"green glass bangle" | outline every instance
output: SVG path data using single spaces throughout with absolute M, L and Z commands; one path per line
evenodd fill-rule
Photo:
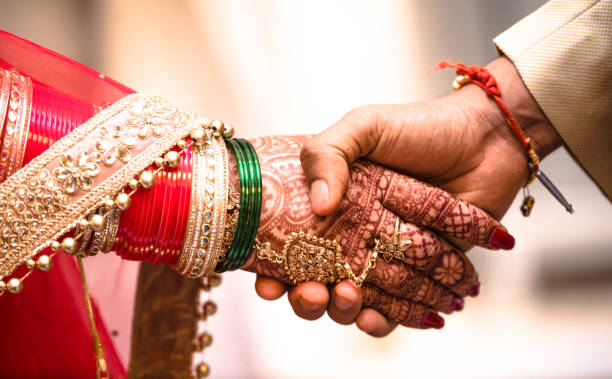
M 246 223 L 241 234 L 236 233 L 235 236 L 241 236 L 237 242 L 237 245 L 230 260 L 227 264 L 227 270 L 234 270 L 239 266 L 237 266 L 243 256 L 248 255 L 248 251 L 250 251 L 250 246 L 247 245 L 248 241 L 248 232 L 250 229 L 252 208 L 253 204 L 252 189 L 252 175 L 249 160 L 249 156 L 238 139 L 234 139 L 234 143 L 236 144 L 236 148 L 243 156 L 243 163 L 245 168 L 246 188 L 244 195 L 247 200 L 247 207 L 240 209 L 240 212 L 245 214 L 246 218 Z M 243 194 L 241 190 L 241 197 Z
M 246 156 L 249 175 L 249 182 L 250 186 L 249 191 L 250 196 L 249 207 L 249 217 L 247 223 L 246 232 L 244 240 L 244 245 L 240 252 L 241 253 L 234 262 L 234 266 L 230 269 L 237 269 L 245 263 L 249 256 L 256 237 L 260 219 L 262 199 L 262 192 L 261 173 L 258 158 L 254 148 L 248 140 L 242 139 L 236 139 L 241 145 Z
M 223 272 L 229 270 L 236 257 L 242 239 L 237 237 L 244 235 L 248 217 L 249 200 L 248 191 L 248 172 L 246 164 L 246 158 L 239 144 L 234 140 L 227 140 L 226 143 L 231 148 L 236 160 L 240 182 L 240 212 L 235 234 L 235 238 L 227 253 L 224 262 L 219 263 L 216 269 L 217 272 Z
M 235 236 L 240 236 L 244 235 L 248 216 L 249 199 L 248 198 L 248 171 L 246 165 L 246 160 L 241 148 L 236 141 L 230 139 L 226 140 L 226 144 L 232 151 L 236 160 L 240 182 L 240 213 L 238 218 L 238 222 L 236 227 Z M 230 247 L 227 253 L 226 258 L 223 262 L 218 263 L 214 271 L 220 273 L 228 270 L 237 253 L 238 246 L 240 241 L 235 238 Z

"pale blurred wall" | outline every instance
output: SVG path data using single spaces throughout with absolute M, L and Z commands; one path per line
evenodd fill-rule
M 0 27 L 78 59 L 141 91 L 160 94 L 213 117 L 231 120 L 242 136 L 318 132 L 359 104 L 414 101 L 448 93 L 453 75 L 449 72 L 426 74 L 439 60 L 449 58 L 482 65 L 497 54 L 489 39 L 538 6 L 542 1 L 280 1 L 2 1 Z M 612 207 L 564 152 L 557 152 L 543 163 L 543 168 L 573 203 L 577 213 L 569 217 L 539 185 L 532 186 L 537 202 L 533 216 L 524 220 L 514 204 L 503 222 L 519 239 L 512 253 L 493 253 L 475 249 L 471 254 L 484 282 L 481 297 L 469 300 L 464 311 L 448 318 L 444 331 L 399 330 L 386 339 L 373 340 L 351 327 L 337 326 L 325 317 L 313 323 L 295 318 L 286 300 L 270 303 L 257 299 L 252 288 L 253 276 L 245 273 L 226 274 L 223 287 L 213 295 L 220 303 L 219 315 L 210 323 L 215 342 L 208 358 L 216 378 L 367 378 L 422 377 L 543 378 L 612 377 L 612 226 Z

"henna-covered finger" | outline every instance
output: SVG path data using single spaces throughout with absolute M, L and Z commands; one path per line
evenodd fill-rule
M 361 289 L 356 286 L 349 280 L 344 280 L 333 287 L 331 293 L 331 297 L 327 311 L 329 317 L 336 322 L 345 325 L 352 324 L 358 316 L 362 306 L 362 296 Z
M 369 335 L 374 337 L 381 338 L 386 336 L 396 329 L 398 324 L 389 320 L 379 312 L 371 308 L 365 308 L 359 312 L 359 314 L 355 322 L 358 328 Z
M 394 270 L 399 273 L 403 272 L 402 266 L 407 266 L 429 278 L 434 285 L 424 282 L 424 289 L 431 287 L 433 292 L 440 291 L 438 287 L 447 288 L 451 292 L 440 292 L 440 301 L 445 301 L 441 306 L 428 301 L 424 303 L 438 310 L 450 311 L 454 293 L 458 297 L 464 297 L 469 293 L 477 279 L 477 274 L 473 265 L 464 253 L 452 246 L 437 234 L 409 223 L 399 222 L 399 229 L 400 235 L 397 241 L 411 241 L 410 245 L 390 244 L 400 250 L 399 254 L 392 258 L 389 252 L 382 254 L 380 269 Z M 377 232 L 378 236 L 382 233 L 391 237 L 395 232 L 395 225 L 398 217 L 388 209 L 382 209 Z M 420 277 L 412 275 L 416 279 L 412 281 L 405 279 L 410 285 L 414 285 Z M 390 259 L 395 266 L 385 265 L 384 258 Z M 395 291 L 389 290 L 387 286 L 381 286 L 393 295 L 398 295 Z M 403 256 L 402 265 L 397 256 Z M 443 305 L 448 306 L 442 310 Z
M 257 275 L 255 283 L 255 288 L 256 292 L 262 299 L 267 300 L 275 300 L 283 296 L 287 291 L 288 285 L 279 281 L 275 279 L 260 275 Z
M 290 288 L 289 291 L 288 299 L 296 315 L 307 320 L 315 320 L 321 317 L 325 312 L 328 306 L 329 300 L 329 292 L 326 286 L 317 282 L 305 282 L 299 284 L 295 287 Z
M 391 321 L 407 327 L 421 329 L 427 329 L 432 328 L 439 329 L 444 326 L 444 319 L 438 313 L 422 304 L 390 295 L 381 289 L 374 285 L 365 283 L 362 287 L 363 301 L 363 306 L 372 308 L 378 311 Z
M 383 174 L 379 182 L 382 198 L 380 199 L 386 208 L 401 216 L 403 220 L 424 227 L 430 228 L 476 245 L 494 249 L 503 249 L 508 250 L 514 248 L 514 239 L 499 222 L 483 210 L 464 201 L 439 188 L 427 184 L 415 179 L 387 169 Z

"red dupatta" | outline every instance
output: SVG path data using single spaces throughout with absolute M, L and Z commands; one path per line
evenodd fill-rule
M 22 293 L 15 295 L 7 293 L 0 297 L 0 373 L 0 377 L 22 377 L 26 378 L 47 377 L 78 378 L 93 377 L 96 371 L 91 334 L 78 268 L 73 258 L 64 254 L 57 254 L 54 259 L 54 267 L 48 272 L 35 271 L 26 279 Z M 23 165 L 28 162 L 54 142 L 52 137 L 44 139 L 35 130 L 61 129 L 57 139 L 91 117 L 97 107 L 103 107 L 134 91 L 88 67 L 40 46 L 0 30 L 0 68 L 16 68 L 20 73 L 31 78 L 33 83 L 32 108 L 30 119 L 30 129 Z M 99 333 L 104 347 L 109 374 L 111 378 L 126 377 L 126 371 L 120 361 L 110 336 L 94 303 L 94 311 Z M 65 117 L 51 117 L 59 112 Z M 61 119 L 61 125 L 56 123 Z

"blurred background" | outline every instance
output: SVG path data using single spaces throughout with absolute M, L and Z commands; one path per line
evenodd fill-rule
M 491 39 L 542 4 L 543 0 L 484 1 L 367 1 L 209 0 L 162 1 L 82 0 L 46 1 L 2 0 L 0 11 L 0 28 L 78 60 L 139 91 L 160 95 L 206 115 L 230 121 L 242 137 L 278 134 L 315 133 L 332 124 L 352 108 L 365 103 L 402 103 L 427 99 L 451 92 L 452 72 L 427 73 L 442 58 L 483 65 L 497 56 Z M 219 304 L 219 313 L 209 324 L 215 341 L 206 358 L 217 378 L 612 378 L 612 206 L 564 151 L 557 151 L 541 165 L 573 204 L 576 214 L 571 216 L 537 183 L 531 187 L 537 203 L 530 219 L 521 217 L 518 199 L 502 221 L 518 239 L 513 252 L 488 252 L 477 248 L 470 252 L 483 283 L 480 297 L 468 300 L 465 310 L 446 318 L 446 327 L 442 331 L 400 329 L 385 339 L 372 339 L 352 326 L 338 326 L 325 317 L 313 323 L 296 318 L 285 298 L 271 303 L 258 299 L 253 289 L 254 275 L 240 272 L 225 275 L 223 285 L 212 294 Z M 130 310 L 104 310 L 106 319 L 130 316 Z M 123 357 L 129 354 L 124 334 L 117 335 Z M 121 272 L 128 277 L 137 271 L 130 264 Z M 98 286 L 108 286 L 115 279 L 107 276 Z

